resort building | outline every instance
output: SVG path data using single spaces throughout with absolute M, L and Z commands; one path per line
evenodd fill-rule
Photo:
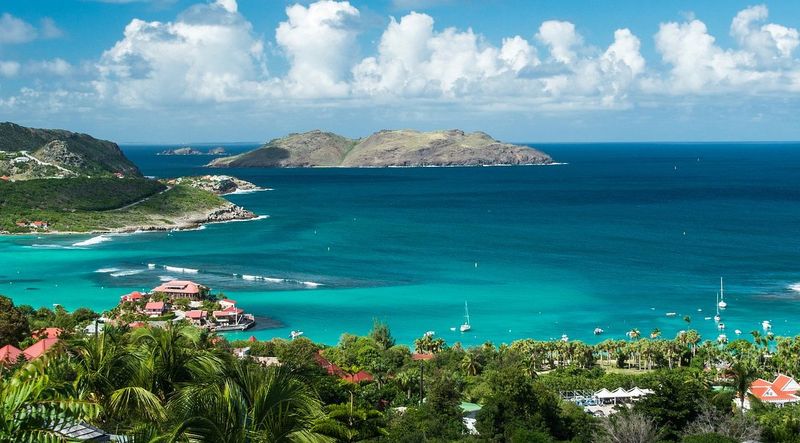
M 203 326 L 207 322 L 208 318 L 208 312 L 203 310 L 190 310 L 185 313 L 185 318 L 192 324 L 196 326 Z
M 150 291 L 155 294 L 166 294 L 170 299 L 185 298 L 192 300 L 200 300 L 206 297 L 209 292 L 209 288 L 191 281 L 178 280 L 174 280 L 162 284 Z
M 349 374 L 333 363 L 328 360 L 318 351 L 315 355 L 315 361 L 330 375 L 336 376 L 343 380 L 353 383 L 359 384 L 357 383 L 372 381 L 374 377 L 369 373 L 362 370 L 354 374 Z
M 12 365 L 18 362 L 20 357 L 24 352 L 12 345 L 8 344 L 0 348 L 0 365 L 7 366 Z
M 33 360 L 39 357 L 56 344 L 60 340 L 57 338 L 44 338 L 27 348 L 23 351 L 24 355 L 27 360 Z
M 142 292 L 135 291 L 128 294 L 126 294 L 120 297 L 121 302 L 136 302 L 140 301 L 144 299 L 144 294 L 140 293 Z
M 54 327 L 48 327 L 35 331 L 31 334 L 32 338 L 36 339 L 49 338 L 57 338 L 63 333 L 62 329 Z
M 224 310 L 236 306 L 236 301 L 228 299 L 221 299 L 223 300 L 219 300 L 220 307 Z
M 161 301 L 157 302 L 150 301 L 145 306 L 145 314 L 152 317 L 156 316 L 160 316 L 164 314 L 168 309 L 166 303 Z
M 760 401 L 778 406 L 782 406 L 786 404 L 796 403 L 800 402 L 800 396 L 797 395 L 800 390 L 800 384 L 793 378 L 783 374 L 778 374 L 774 381 L 771 382 L 760 378 L 754 381 L 750 386 L 748 393 L 759 399 Z M 743 409 L 750 409 L 749 401 L 746 398 L 744 404 L 742 405 Z

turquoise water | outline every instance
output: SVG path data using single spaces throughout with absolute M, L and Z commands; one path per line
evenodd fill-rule
M 92 236 L 0 237 L 0 290 L 20 303 L 110 309 L 124 292 L 155 287 L 163 277 L 186 277 L 205 283 L 239 301 L 246 310 L 278 321 L 277 327 L 245 332 L 240 336 L 285 337 L 294 329 L 317 341 L 334 344 L 342 332 L 366 333 L 375 317 L 386 320 L 400 342 L 409 343 L 429 329 L 452 343 L 508 342 L 521 337 L 557 338 L 566 333 L 573 339 L 597 341 L 592 332 L 596 326 L 606 330 L 602 338 L 619 337 L 635 326 L 645 335 L 658 326 L 667 337 L 686 327 L 682 315 L 692 316 L 692 326 L 711 339 L 718 334 L 714 322 L 703 318 L 713 316 L 719 277 L 725 277 L 728 308 L 722 315 L 731 339 L 738 328 L 746 335 L 770 319 L 776 334 L 799 334 L 800 286 L 800 240 L 800 144 L 566 144 L 540 146 L 565 165 L 541 167 L 383 169 L 221 170 L 275 190 L 229 197 L 233 201 L 270 218 L 248 222 L 211 225 L 199 231 L 108 236 L 108 241 L 74 247 Z M 201 167 L 208 157 L 155 157 L 163 147 L 131 146 L 124 150 L 149 176 L 208 173 Z M 473 330 L 465 334 L 449 330 L 462 322 L 464 300 L 469 302 Z M 247 281 L 233 274 L 261 276 L 286 281 Z M 199 270 L 198 274 L 181 274 L 162 266 Z

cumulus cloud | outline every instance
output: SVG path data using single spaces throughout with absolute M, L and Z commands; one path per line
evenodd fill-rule
M 7 77 L 14 77 L 19 73 L 21 66 L 18 62 L 14 61 L 4 61 L 0 60 L 0 76 Z
M 676 93 L 696 92 L 712 93 L 718 90 L 730 90 L 748 85 L 757 91 L 781 89 L 791 85 L 798 71 L 798 61 L 792 58 L 792 53 L 800 42 L 797 30 L 773 23 L 757 26 L 768 18 L 768 9 L 762 5 L 741 10 L 732 20 L 730 31 L 740 47 L 724 49 L 718 45 L 704 23 L 698 19 L 681 23 L 671 22 L 662 24 L 655 36 L 656 46 L 663 59 L 670 67 L 668 78 L 658 86 Z
M 115 100 L 127 106 L 139 106 L 159 103 L 216 101 L 221 102 L 243 99 L 259 95 L 266 75 L 266 68 L 263 42 L 254 35 L 251 24 L 238 13 L 235 0 L 219 0 L 215 3 L 194 6 L 184 12 L 173 22 L 150 22 L 134 19 L 126 26 L 123 38 L 103 54 L 97 66 L 99 77 L 94 84 L 99 97 Z
M 576 58 L 575 48 L 583 43 L 583 38 L 576 32 L 575 25 L 569 22 L 563 21 L 550 20 L 542 23 L 536 36 L 541 42 L 547 46 L 553 59 L 559 62 L 566 64 L 572 63 Z
M 348 95 L 349 89 L 346 77 L 350 63 L 353 59 L 356 51 L 356 33 L 350 25 L 351 21 L 359 16 L 359 11 L 348 2 L 340 2 L 324 0 L 313 3 L 307 7 L 297 4 L 286 8 L 287 20 L 280 23 L 275 33 L 276 42 L 283 49 L 291 64 L 287 85 L 292 95 L 303 97 L 339 97 Z
M 40 32 L 41 38 L 48 39 L 53 39 L 62 37 L 64 33 L 57 25 L 53 19 L 48 17 L 46 17 L 40 20 Z
M 426 14 L 413 12 L 398 20 L 392 18 L 381 38 L 377 57 L 367 57 L 353 69 L 355 93 L 371 95 L 384 94 L 416 96 L 423 95 L 435 95 L 454 96 L 472 93 L 486 86 L 484 82 L 499 78 L 512 76 L 526 68 L 539 63 L 535 48 L 519 35 L 504 39 L 500 48 L 490 45 L 471 29 L 460 31 L 454 28 L 448 28 L 440 32 L 434 31 L 434 19 Z
M 65 76 L 70 74 L 73 69 L 72 65 L 63 59 L 59 58 L 57 58 L 50 60 L 44 60 L 30 63 L 26 68 L 28 72 L 36 74 L 46 74 L 60 76 Z
M 0 14 L 0 44 L 14 44 L 30 42 L 37 37 L 37 31 L 32 25 L 20 19 L 15 17 L 8 13 Z

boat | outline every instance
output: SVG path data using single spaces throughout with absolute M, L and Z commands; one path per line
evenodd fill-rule
M 721 317 L 719 313 L 720 308 L 719 305 L 719 291 L 717 294 L 717 299 L 716 314 L 714 317 L 714 321 L 718 323 L 721 321 Z
M 721 331 L 725 329 L 725 324 L 721 322 L 717 325 L 719 331 Z
M 291 339 L 293 340 L 303 335 L 303 331 L 296 330 L 292 330 L 290 334 Z
M 471 330 L 471 328 L 468 309 L 467 303 L 465 300 L 465 322 L 459 328 L 460 332 L 466 332 Z
M 765 320 L 763 321 L 762 322 L 762 328 L 766 331 L 767 331 L 771 330 L 772 326 L 770 321 L 766 320 Z
M 738 329 L 737 329 L 734 331 L 737 336 L 740 335 L 741 335 L 742 331 Z
M 726 335 L 725 334 L 721 334 L 717 337 L 717 341 L 720 343 L 724 344 L 728 342 L 728 339 Z
M 675 312 L 667 312 L 666 315 L 668 317 L 673 317 L 677 316 L 677 313 Z
M 601 335 L 605 331 L 601 328 L 598 327 L 594 329 L 594 335 Z
M 718 307 L 723 310 L 727 308 L 727 304 L 724 300 L 724 294 L 723 279 L 724 278 L 720 277 L 720 298 L 718 302 Z
M 562 334 L 561 339 L 559 339 L 563 342 L 568 342 L 569 340 L 569 338 L 567 334 Z

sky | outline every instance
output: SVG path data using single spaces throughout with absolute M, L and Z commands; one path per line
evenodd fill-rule
M 800 141 L 800 1 L 785 0 L 757 3 L 734 0 L 619 0 L 615 1 L 471 0 L 294 1 L 276 0 L 0 0 L 0 119 L 28 126 L 69 129 L 124 143 L 259 142 L 293 132 L 320 129 L 357 137 L 390 128 L 482 130 L 501 140 L 515 142 L 697 141 Z

